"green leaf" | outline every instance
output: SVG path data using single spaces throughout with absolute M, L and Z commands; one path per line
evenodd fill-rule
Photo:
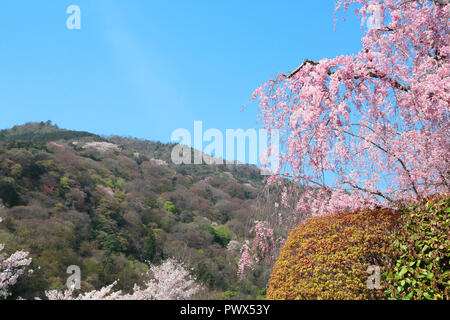
M 406 266 L 403 266 L 400 271 L 399 274 L 401 276 L 402 276 L 407 273 L 408 270 Z
M 426 299 L 428 300 L 432 300 L 432 298 L 429 294 L 429 293 L 426 292 L 423 294 Z
M 406 296 L 401 299 L 403 300 L 411 300 L 413 296 L 413 292 L 411 292 Z

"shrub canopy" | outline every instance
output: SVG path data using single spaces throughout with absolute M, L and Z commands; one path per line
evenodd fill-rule
M 383 271 L 383 258 L 387 251 L 388 245 L 392 238 L 393 231 L 399 220 L 400 214 L 396 211 L 388 209 L 378 209 L 369 211 L 343 212 L 326 216 L 313 217 L 302 223 L 291 232 L 285 244 L 275 265 L 269 284 L 267 298 L 276 300 L 313 299 L 377 299 L 383 295 L 383 290 L 370 290 L 367 285 L 369 275 L 367 271 L 369 266 L 374 265 L 379 266 Z
M 386 279 L 388 286 L 386 297 L 390 299 L 449 299 L 450 275 L 450 238 L 449 234 L 450 226 L 450 200 L 448 196 L 443 198 L 434 197 L 418 205 L 406 209 L 402 217 L 402 228 L 396 232 L 395 240 L 390 247 L 390 259 L 386 269 Z

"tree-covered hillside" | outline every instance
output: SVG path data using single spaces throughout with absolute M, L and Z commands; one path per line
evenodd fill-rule
M 30 252 L 33 272 L 24 276 L 14 288 L 12 298 L 42 296 L 44 290 L 65 288 L 68 265 L 78 265 L 81 269 L 83 290 L 90 290 L 108 285 L 119 278 L 117 289 L 130 290 L 135 283 L 141 283 L 140 275 L 147 270 L 147 261 L 156 264 L 168 258 L 180 260 L 192 268 L 192 274 L 210 289 L 214 298 L 255 298 L 259 290 L 264 289 L 266 279 L 259 268 L 242 282 L 237 278 L 237 265 L 240 247 L 246 234 L 248 218 L 255 209 L 257 197 L 264 184 L 263 177 L 256 168 L 245 165 L 173 165 L 170 160 L 172 145 L 119 137 L 104 138 L 90 133 L 65 130 L 46 122 L 28 124 L 0 132 L 0 216 L 4 220 L 0 227 L 0 243 L 4 243 L 8 251 L 23 250 Z

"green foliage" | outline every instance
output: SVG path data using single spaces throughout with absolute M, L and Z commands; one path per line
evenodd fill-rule
M 450 238 L 449 234 L 450 226 L 450 198 L 443 198 L 433 197 L 423 203 L 408 208 L 404 210 L 402 218 L 403 223 L 401 228 L 396 233 L 395 239 L 390 247 L 390 257 L 385 276 L 388 284 L 388 288 L 385 293 L 385 297 L 389 299 L 426 299 L 430 300 L 443 299 L 449 300 L 450 276 L 449 278 L 450 268 L 449 262 L 450 256 Z
M 148 228 L 147 229 L 147 234 L 145 238 L 144 237 L 143 252 L 143 257 L 144 261 L 148 261 L 153 262 L 155 261 L 157 248 L 156 247 L 157 245 L 156 240 L 155 233 L 152 229 Z
M 238 297 L 238 293 L 234 291 L 224 291 L 226 292 L 222 292 L 221 296 L 223 296 L 221 297 L 227 300 L 230 300 L 236 297 L 237 295 Z
M 66 190 L 70 189 L 69 181 L 68 177 L 62 177 L 60 180 L 60 184 L 61 188 L 65 189 Z
M 214 240 L 219 243 L 223 246 L 227 246 L 231 239 L 231 232 L 226 226 L 220 225 L 221 226 L 213 227 L 212 228 L 212 233 L 214 236 Z
M 120 146 L 120 151 L 106 153 L 85 150 L 80 146 L 86 142 L 105 140 L 95 135 L 64 130 L 47 123 L 33 123 L 0 132 L 0 198 L 7 207 L 0 212 L 4 220 L 0 227 L 0 242 L 7 245 L 8 250 L 28 250 L 35 263 L 32 268 L 36 272 L 21 279 L 12 298 L 22 297 L 27 298 L 41 295 L 44 290 L 65 287 L 67 266 L 74 264 L 81 266 L 83 277 L 83 289 L 97 289 L 120 279 L 117 288 L 127 290 L 139 281 L 142 263 L 147 260 L 156 263 L 171 256 L 183 261 L 203 283 L 218 292 L 237 292 L 236 298 L 256 298 L 258 289 L 265 285 L 265 278 L 254 276 L 242 282 L 237 276 L 238 253 L 226 250 L 226 246 L 231 238 L 241 241 L 245 233 L 234 234 L 236 226 L 245 226 L 248 213 L 254 205 L 253 194 L 246 194 L 247 188 L 240 184 L 251 184 L 256 191 L 263 187 L 263 180 L 257 169 L 243 165 L 238 168 L 206 165 L 176 166 L 170 161 L 173 145 L 127 138 L 113 137 L 106 140 Z M 163 165 L 150 159 L 165 160 L 169 165 Z
M 96 174 L 92 176 L 93 179 L 96 184 L 105 186 L 109 187 L 114 190 L 118 190 L 122 189 L 123 185 L 124 185 L 125 181 L 123 178 L 119 178 L 112 176 L 108 176 L 104 177 L 100 175 Z
M 21 201 L 21 197 L 19 191 L 19 187 L 12 178 L 4 178 L 0 180 L 0 199 L 2 199 L 5 205 L 9 206 L 10 207 L 18 205 Z
M 38 123 L 30 123 L 20 126 L 16 126 L 9 130 L 4 130 L 0 131 L 0 141 L 10 142 L 14 143 L 14 141 L 21 141 L 17 147 L 21 148 L 29 146 L 29 142 L 41 146 L 50 141 L 66 140 L 86 138 L 87 137 L 93 138 L 98 141 L 103 141 L 102 137 L 87 132 L 73 131 L 61 129 L 57 126 L 50 123 L 52 122 L 42 122 Z
M 310 218 L 301 224 L 291 232 L 282 250 L 276 263 L 268 285 L 267 298 L 275 300 L 316 299 L 376 299 L 382 297 L 382 290 L 370 290 L 366 284 L 368 276 L 366 272 L 369 266 L 374 265 L 382 266 L 386 248 L 390 241 L 393 228 L 397 225 L 399 213 L 389 210 L 371 210 L 373 211 L 343 212 L 327 216 L 315 217 Z
M 163 206 L 163 208 L 169 212 L 174 214 L 175 212 L 176 214 L 176 208 L 174 204 L 170 201 L 166 201 Z
M 257 295 L 257 297 L 263 299 L 261 300 L 265 300 L 267 295 L 267 288 L 263 288 L 265 289 L 258 290 Z
M 30 141 L 13 140 L 9 142 L 8 143 L 6 147 L 8 150 L 15 149 L 25 149 L 27 150 L 32 149 L 36 149 L 41 150 L 48 151 L 44 144 L 42 143 L 34 143 Z

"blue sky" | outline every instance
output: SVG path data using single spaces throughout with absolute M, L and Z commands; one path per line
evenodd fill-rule
M 193 120 L 202 120 L 204 129 L 215 128 L 220 130 L 255 127 L 257 112 L 256 105 L 249 102 L 252 92 L 275 73 L 295 69 L 305 58 L 320 59 L 359 51 L 362 32 L 357 19 L 349 12 L 346 23 L 339 20 L 335 30 L 333 21 L 334 1 L 276 0 L 176 0 L 164 1 L 142 0 L 38 0 L 8 0 L 2 2 L 0 13 L 0 112 L 0 128 L 7 128 L 30 121 L 42 121 L 51 120 L 63 128 L 88 131 L 104 135 L 115 134 L 168 142 L 173 131 L 178 128 L 193 130 Z M 66 8 L 73 4 L 81 7 L 81 30 L 68 30 Z M 240 111 L 246 105 L 246 111 Z

